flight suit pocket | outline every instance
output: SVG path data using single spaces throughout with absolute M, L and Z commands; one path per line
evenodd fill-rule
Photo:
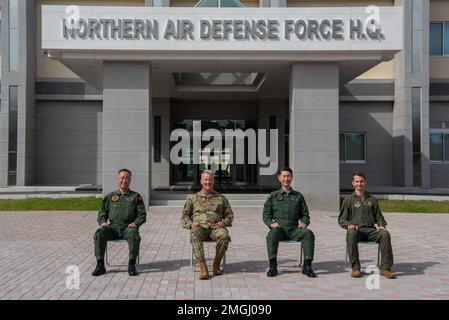
M 126 201 L 124 205 L 124 217 L 126 220 L 126 222 L 130 223 L 134 221 L 136 219 L 136 215 L 135 204 L 131 201 Z

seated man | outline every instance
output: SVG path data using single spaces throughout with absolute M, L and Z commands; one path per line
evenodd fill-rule
M 387 224 L 380 209 L 377 199 L 365 192 L 366 181 L 364 173 L 359 172 L 354 172 L 352 178 L 352 184 L 355 189 L 354 193 L 346 197 L 343 202 L 338 220 L 340 226 L 347 230 L 347 250 L 352 269 L 351 274 L 352 277 L 361 277 L 361 267 L 359 259 L 358 244 L 359 240 L 369 240 L 379 243 L 381 254 L 380 275 L 390 278 L 395 278 L 395 275 L 390 271 L 393 264 L 393 256 L 390 233 L 386 229 Z
M 312 268 L 312 264 L 314 253 L 314 244 L 315 238 L 313 232 L 307 227 L 310 223 L 309 212 L 304 198 L 302 194 L 292 189 L 291 185 L 293 177 L 293 171 L 289 168 L 284 168 L 278 172 L 278 179 L 282 187 L 280 190 L 272 192 L 265 202 L 263 212 L 263 221 L 270 229 L 266 238 L 268 255 L 270 267 L 267 273 L 267 277 L 273 277 L 278 274 L 277 267 L 277 255 L 279 242 L 283 240 L 293 240 L 302 242 L 304 250 L 304 265 L 302 273 L 310 277 L 317 277 Z
M 94 236 L 94 248 L 97 261 L 97 265 L 92 274 L 94 276 L 99 276 L 106 273 L 104 262 L 104 257 L 108 240 L 124 239 L 128 242 L 129 248 L 129 259 L 128 272 L 130 276 L 134 276 L 138 275 L 136 268 L 136 260 L 139 254 L 139 248 L 141 239 L 139 233 L 139 227 L 146 222 L 146 212 L 144 202 L 141 195 L 129 189 L 132 173 L 127 169 L 121 169 L 118 173 L 116 180 L 119 189 L 110 193 L 103 199 L 101 208 L 99 211 L 97 220 L 100 226 Z
M 183 228 L 190 229 L 190 239 L 195 257 L 199 260 L 200 270 L 199 280 L 207 280 L 209 276 L 208 269 L 205 259 L 203 246 L 203 242 L 210 237 L 213 241 L 217 242 L 215 258 L 213 264 L 213 275 L 222 275 L 220 268 L 221 260 L 227 250 L 230 240 L 229 234 L 226 227 L 231 227 L 234 217 L 231 207 L 227 199 L 222 195 L 214 191 L 214 174 L 210 171 L 206 170 L 201 175 L 201 180 L 202 190 L 187 199 L 183 211 L 181 221 Z

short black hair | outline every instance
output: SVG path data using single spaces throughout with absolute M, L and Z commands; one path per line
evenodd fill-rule
M 282 172 L 285 171 L 289 172 L 292 176 L 293 174 L 293 173 L 292 169 L 288 167 L 284 167 L 284 168 L 278 170 L 277 174 L 278 176 L 281 175 Z
M 352 179 L 353 181 L 355 176 L 363 177 L 364 180 L 366 180 L 366 178 L 364 174 L 364 173 L 357 171 L 355 173 L 354 171 L 352 175 Z
M 132 173 L 129 169 L 123 168 L 118 171 L 118 175 L 122 172 L 127 172 L 131 177 L 132 175 Z

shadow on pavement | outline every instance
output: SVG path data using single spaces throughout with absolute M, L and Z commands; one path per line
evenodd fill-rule
M 421 275 L 425 274 L 425 270 L 436 265 L 441 264 L 438 262 L 429 262 L 415 263 L 412 262 L 408 263 L 399 263 L 394 265 L 392 269 L 392 271 L 401 277 L 408 276 L 414 276 Z

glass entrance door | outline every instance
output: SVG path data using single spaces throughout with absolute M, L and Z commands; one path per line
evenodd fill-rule
M 221 151 L 217 153 L 207 149 L 211 141 L 201 141 L 200 164 L 184 163 L 177 165 L 171 164 L 171 176 L 172 184 L 179 185 L 199 185 L 201 172 L 208 169 L 214 173 L 215 183 L 218 185 L 240 185 L 255 184 L 256 180 L 256 164 L 247 164 L 247 141 L 245 141 L 244 153 L 245 153 L 245 164 L 236 164 L 232 163 L 231 158 L 232 154 L 231 150 L 226 150 L 224 141 L 223 139 Z M 201 127 L 202 133 L 208 129 L 215 129 L 220 131 L 223 138 L 226 129 L 240 129 L 245 130 L 249 128 L 255 128 L 256 121 L 242 120 L 203 120 L 182 119 L 176 120 L 172 123 L 172 130 L 179 129 L 186 129 L 190 134 L 190 146 L 189 153 L 190 159 L 193 159 L 193 121 L 201 121 Z M 171 147 L 175 146 L 176 142 L 172 142 Z M 234 153 L 236 152 L 235 141 L 234 143 Z

